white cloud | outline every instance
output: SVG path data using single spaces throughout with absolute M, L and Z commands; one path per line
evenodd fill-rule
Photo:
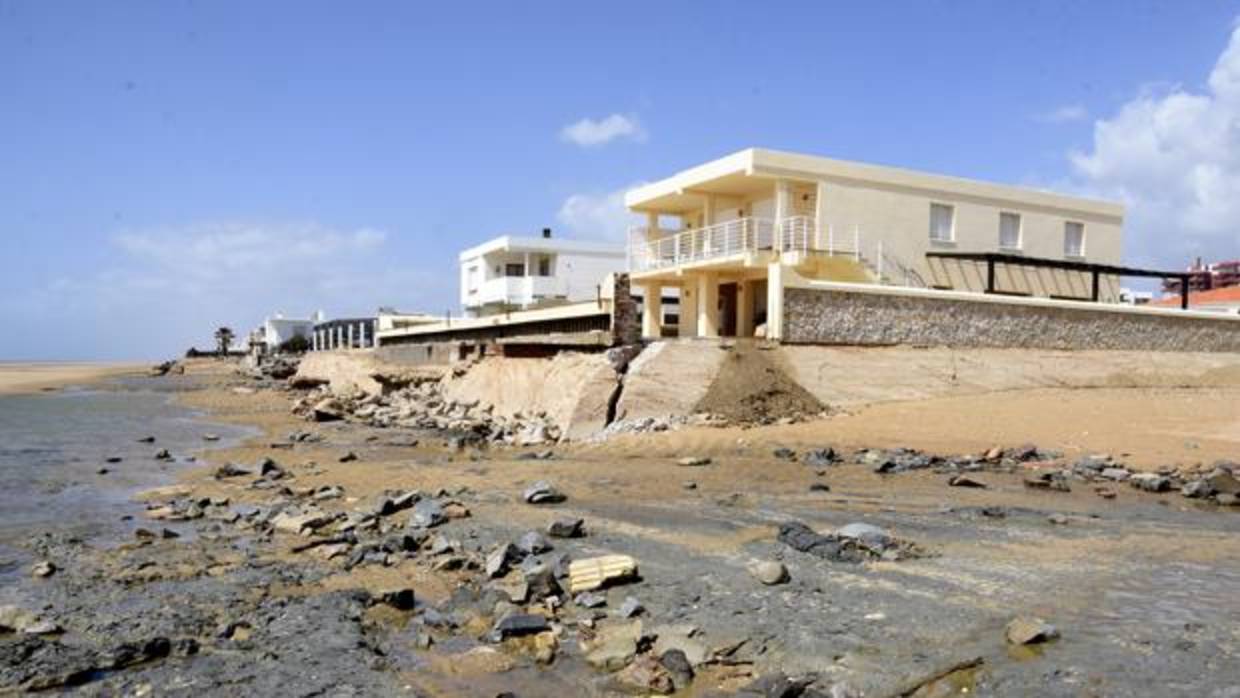
M 153 358 L 178 354 L 191 345 L 209 346 L 214 327 L 229 325 L 241 336 L 277 310 L 291 317 L 305 317 L 322 308 L 331 316 L 371 315 L 381 304 L 442 313 L 451 298 L 456 277 L 446 269 L 437 274 L 423 270 L 424 260 L 403 258 L 390 247 L 386 233 L 366 228 L 339 230 L 313 223 L 261 223 L 227 222 L 198 224 L 174 228 L 122 232 L 110 240 L 119 257 L 95 274 L 52 279 L 44 287 L 32 289 L 11 304 L 15 316 L 32 327 L 31 336 L 56 336 L 58 349 L 46 349 L 36 344 L 16 345 L 14 355 L 46 355 L 63 358 Z M 75 322 L 48 325 L 60 317 L 73 317 Z
M 627 187 L 615 191 L 600 193 L 579 193 L 569 196 L 562 204 L 557 214 L 557 219 L 579 237 L 621 241 L 626 240 L 628 228 L 635 224 L 637 217 L 628 211 L 624 203 L 624 193 L 633 187 Z
M 584 118 L 561 129 L 560 136 L 561 140 L 584 147 L 599 146 L 621 138 L 637 142 L 645 141 L 647 134 L 635 115 L 624 115 L 616 113 L 599 120 Z
M 1234 258 L 1240 245 L 1240 28 L 1236 28 L 1208 78 L 1207 90 L 1195 92 L 1181 88 L 1149 88 L 1121 107 L 1114 116 L 1095 122 L 1092 149 L 1069 155 L 1080 188 L 1091 194 L 1124 200 L 1128 205 L 1128 218 L 1125 222 L 1127 255 L 1135 261 L 1179 268 L 1195 255 L 1211 258 Z
M 1081 105 L 1064 105 L 1050 111 L 1038 114 L 1034 116 L 1035 120 L 1043 123 L 1056 124 L 1061 124 L 1082 121 L 1088 118 L 1089 114 L 1087 109 Z

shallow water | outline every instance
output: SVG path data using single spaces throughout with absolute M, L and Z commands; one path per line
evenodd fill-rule
M 191 453 L 213 445 L 227 445 L 252 432 L 242 428 L 205 422 L 193 411 L 174 405 L 174 385 L 135 378 L 111 383 L 100 389 L 76 389 L 27 395 L 0 396 L 0 579 L 18 572 L 24 557 L 19 544 L 41 532 L 53 531 L 88 539 L 104 539 L 125 535 L 136 524 L 122 519 L 141 510 L 130 498 L 139 490 L 172 482 L 177 472 L 194 461 Z M 153 456 L 161 449 L 168 449 L 175 457 L 175 461 L 158 461 Z M 220 442 L 206 443 L 202 435 L 210 433 L 220 436 Z M 156 436 L 156 443 L 141 443 L 137 440 L 145 436 Z M 106 463 L 108 457 L 121 457 L 120 463 Z

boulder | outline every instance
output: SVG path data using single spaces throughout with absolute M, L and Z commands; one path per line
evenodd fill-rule
M 337 399 L 333 397 L 327 397 L 315 403 L 312 408 L 311 415 L 314 421 L 319 422 L 337 421 L 345 419 L 346 410 L 342 403 Z
M 432 528 L 445 523 L 448 519 L 441 505 L 436 500 L 428 499 L 420 499 L 413 507 L 406 525 L 413 528 Z
M 674 692 L 676 684 L 670 671 L 661 664 L 659 660 L 649 655 L 644 655 L 617 672 L 609 683 L 621 692 L 639 695 L 668 695 Z
M 515 546 L 510 543 L 505 543 L 494 550 L 487 556 L 484 567 L 484 571 L 488 577 L 493 579 L 506 575 L 512 565 L 520 560 L 521 555 Z
M 518 541 L 516 545 L 519 550 L 526 555 L 536 555 L 552 550 L 552 546 L 542 535 L 535 531 L 529 531 L 522 536 Z
M 1056 628 L 1040 618 L 1029 616 L 1031 617 L 1018 617 L 1009 622 L 1005 628 L 1005 636 L 1008 643 L 1019 645 L 1033 644 L 1045 642 L 1058 638 L 1059 633 Z
M 491 640 L 496 643 L 509 638 L 537 634 L 547 631 L 550 627 L 546 617 L 534 614 L 522 614 L 518 613 L 508 615 L 496 622 L 491 632 Z
M 887 547 L 893 542 L 893 538 L 886 530 L 870 524 L 857 522 L 849 524 L 837 530 L 836 535 L 842 538 L 854 539 L 873 549 L 881 549 Z
M 1136 473 L 1131 476 L 1128 481 L 1132 487 L 1144 491 L 1156 493 L 1170 491 L 1172 484 L 1170 478 L 1156 473 Z

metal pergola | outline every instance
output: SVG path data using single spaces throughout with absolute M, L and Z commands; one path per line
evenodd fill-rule
M 927 258 L 937 258 L 986 263 L 987 270 L 986 293 L 995 294 L 995 269 L 998 264 L 1038 268 L 1046 268 L 1087 273 L 1091 274 L 1092 280 L 1091 300 L 1097 302 L 1099 298 L 1100 284 L 1100 276 L 1107 275 L 1167 279 L 1178 279 L 1180 285 L 1181 309 L 1189 309 L 1189 272 L 1171 272 L 1078 261 L 1031 257 L 1006 253 L 931 251 L 926 253 Z

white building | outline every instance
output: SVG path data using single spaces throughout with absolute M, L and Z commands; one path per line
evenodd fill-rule
M 609 273 L 626 271 L 626 252 L 623 245 L 584 241 L 551 239 L 550 229 L 544 229 L 542 237 L 501 236 L 460 253 L 460 300 L 467 316 L 475 317 L 505 312 L 538 308 L 594 299 L 602 279 Z
M 261 342 L 269 351 L 277 348 L 294 337 L 300 336 L 308 341 L 312 339 L 315 324 L 323 321 L 325 314 L 321 311 L 317 311 L 308 319 L 286 318 L 283 314 L 278 312 L 265 320 L 259 331 L 259 338 Z

